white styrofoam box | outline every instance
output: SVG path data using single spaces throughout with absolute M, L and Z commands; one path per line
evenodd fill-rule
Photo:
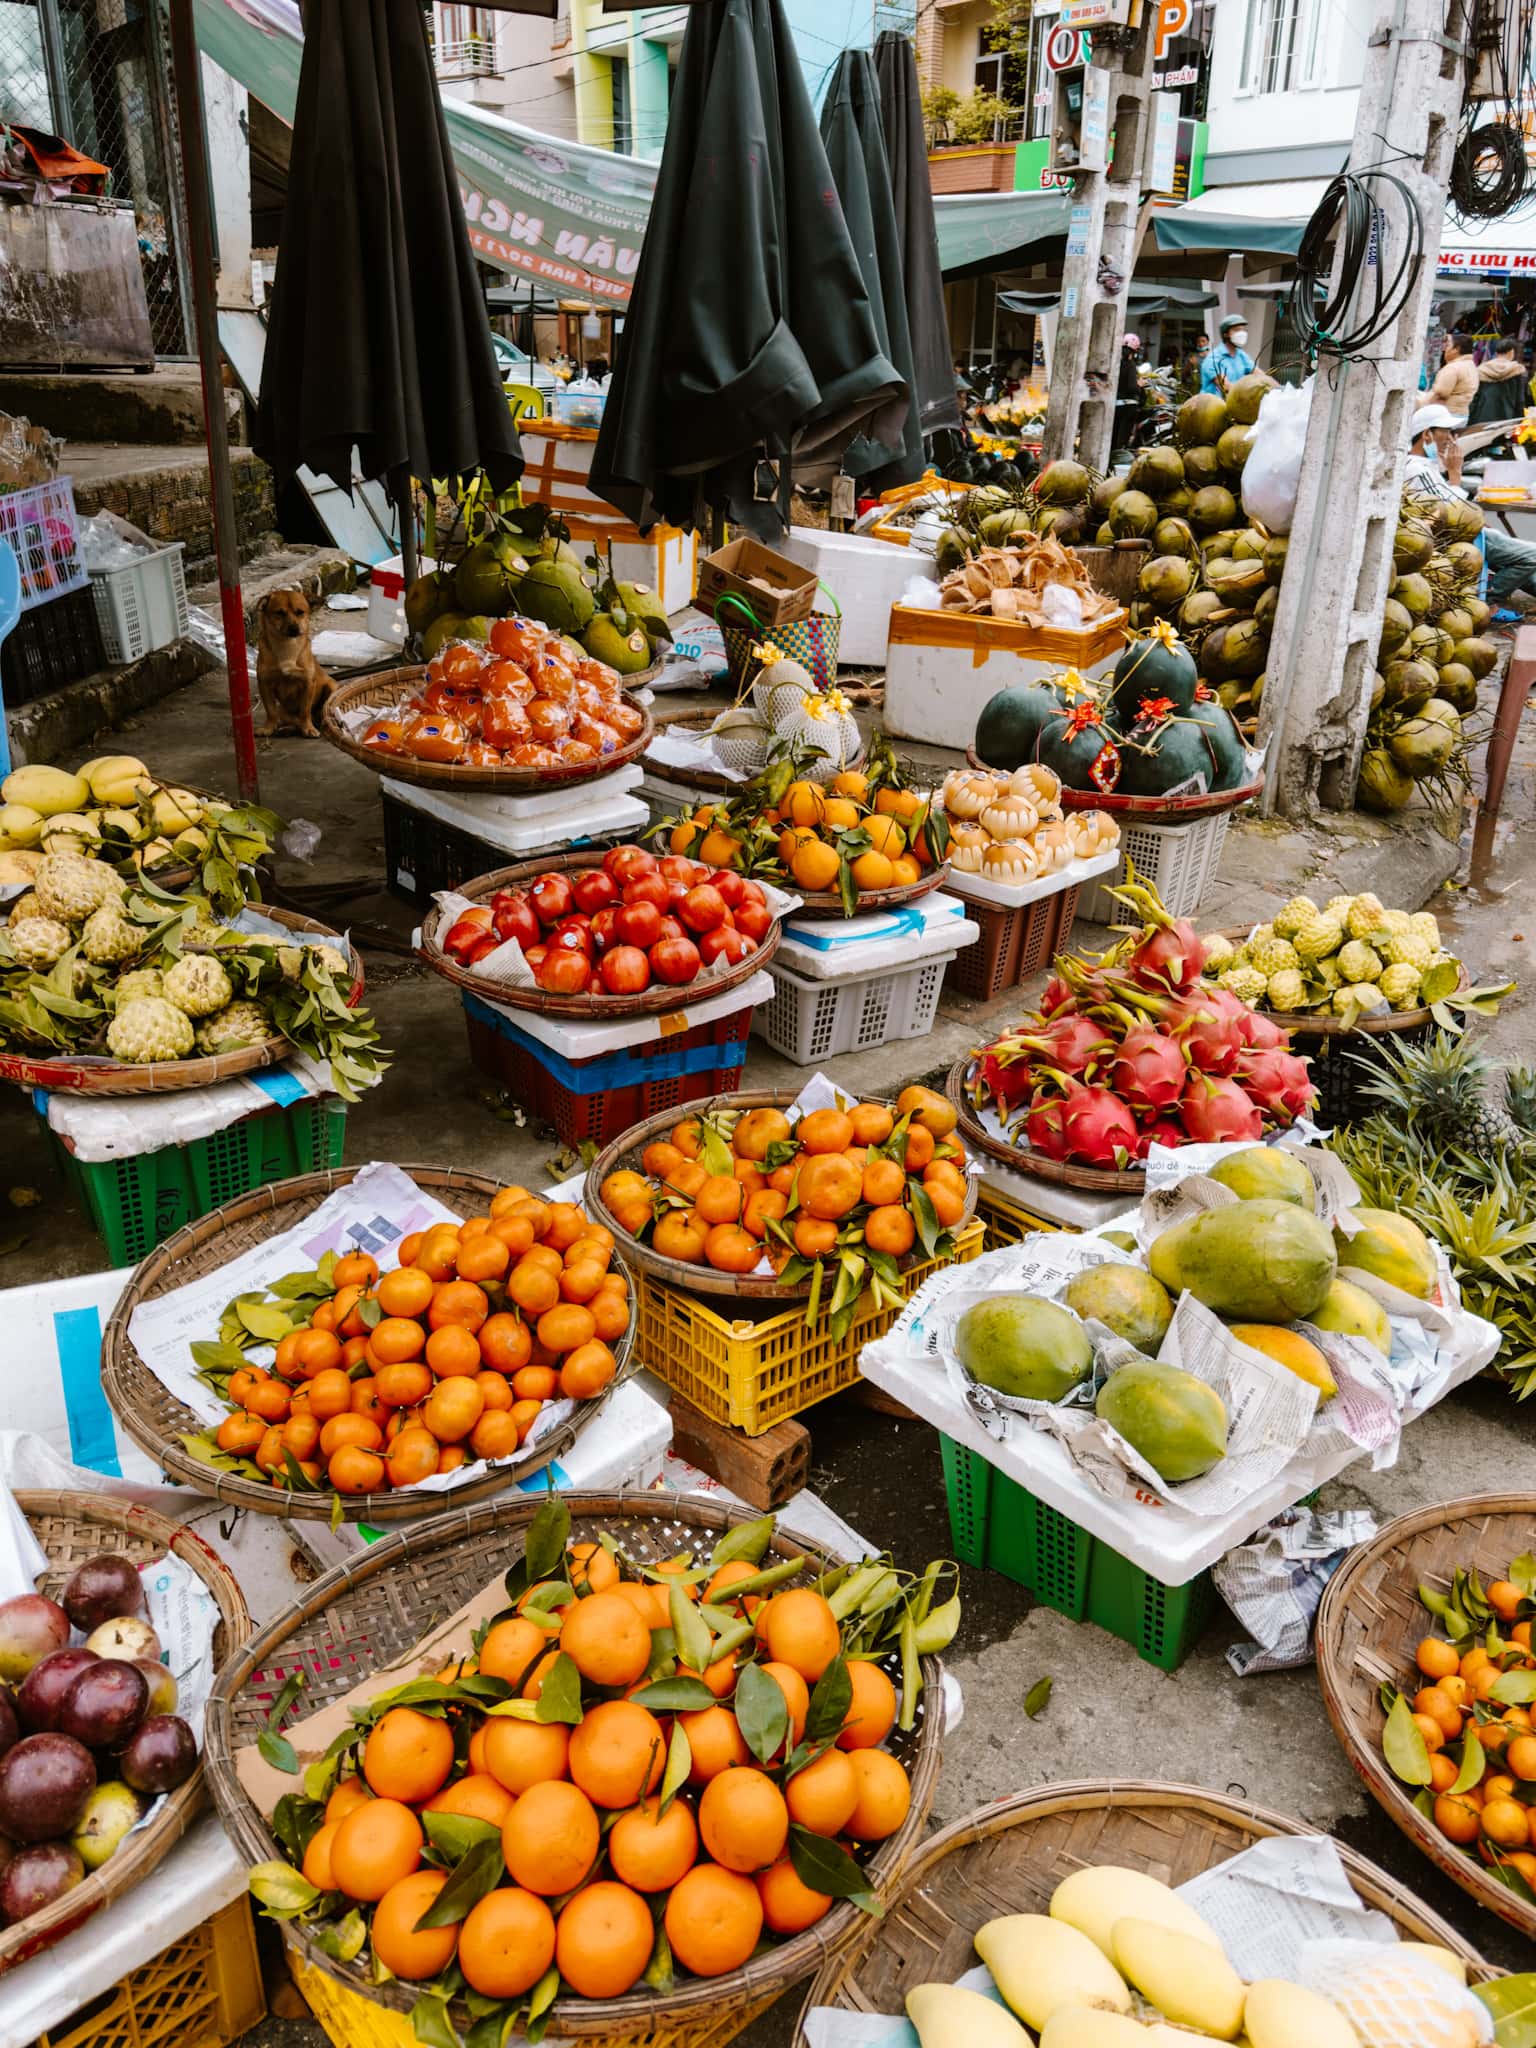
M 404 557 L 395 555 L 374 566 L 370 573 L 367 614 L 369 632 L 374 638 L 402 647 L 408 635 L 404 609 Z M 435 558 L 421 557 L 418 562 L 418 573 L 424 575 L 438 567 Z
M 1120 846 L 1112 869 L 1082 892 L 1076 916 L 1089 922 L 1109 924 L 1123 917 L 1126 909 L 1109 892 L 1125 880 L 1127 859 L 1134 864 L 1138 881 L 1153 886 L 1170 916 L 1193 917 L 1216 875 L 1232 815 L 1230 810 L 1204 816 L 1183 824 L 1159 824 L 1122 816 Z
M 697 533 L 658 523 L 645 535 L 590 488 L 589 473 L 597 441 L 597 428 L 564 425 L 548 419 L 522 422 L 519 430 L 526 467 L 520 485 L 525 502 L 542 502 L 561 514 L 569 527 L 571 544 L 584 554 L 588 543 L 611 547 L 615 580 L 642 582 L 655 591 L 669 617 L 691 604 L 697 585 Z
M 963 750 L 973 743 L 979 713 L 994 695 L 1006 688 L 1045 679 L 1070 666 L 1087 678 L 1106 673 L 1125 645 L 1123 610 L 1094 628 L 1076 632 L 1039 631 L 997 618 L 895 605 L 890 620 L 883 721 L 890 734 Z
M 1060 1229 L 1080 1232 L 1096 1229 L 1138 1209 L 1141 1198 L 1106 1194 L 1094 1194 L 1037 1179 L 1007 1167 L 988 1155 L 982 1158 L 981 1183 Z
M 473 835 L 493 849 L 520 857 L 559 852 L 607 835 L 636 833 L 646 828 L 650 814 L 640 797 L 620 792 L 599 803 L 574 807 L 574 796 L 567 796 L 567 812 L 562 816 L 545 812 L 515 823 L 477 806 L 483 803 L 499 804 L 515 800 L 469 794 L 456 797 L 435 789 L 398 784 L 381 777 L 392 798 L 414 810 Z
M 514 1009 L 480 998 L 525 1033 L 567 1059 L 583 1060 L 653 1042 L 768 1001 L 773 993 L 766 970 L 762 970 L 719 994 L 708 994 L 706 983 L 697 1001 L 691 1001 L 685 1008 L 661 1014 L 584 1022 L 531 1010 Z
M 754 1009 L 751 1028 L 775 1050 L 799 1066 L 808 1067 L 845 1052 L 871 1050 L 894 1040 L 925 1036 L 932 1028 L 945 970 L 955 955 L 948 951 L 906 968 L 831 981 L 805 981 L 775 958 L 766 969 L 775 984 L 772 1002 Z
M 835 982 L 906 967 L 939 954 L 950 956 L 976 942 L 981 937 L 980 925 L 965 915 L 964 906 L 955 902 L 951 911 L 924 924 L 874 936 L 843 946 L 816 943 L 827 925 L 786 925 L 776 960 L 804 981 Z
M 1120 862 L 1118 847 L 1088 859 L 1076 861 L 1023 885 L 1000 884 L 980 874 L 951 870 L 945 885 L 965 900 L 1003 909 L 1018 909 L 1107 872 Z
M 480 833 L 487 818 L 497 818 L 512 826 L 552 814 L 563 817 L 575 815 L 580 809 L 638 789 L 644 772 L 638 763 L 629 762 L 602 776 L 575 785 L 555 786 L 522 794 L 501 794 L 494 792 L 469 792 L 456 795 L 380 778 L 398 800 L 425 810 L 424 796 L 430 792 L 444 807 L 433 813 L 443 821 Z
M 879 666 L 885 663 L 891 610 L 913 577 L 932 572 L 932 557 L 866 535 L 792 526 L 780 549 L 786 556 L 812 570 L 835 598 L 842 612 L 838 657 L 840 664 Z

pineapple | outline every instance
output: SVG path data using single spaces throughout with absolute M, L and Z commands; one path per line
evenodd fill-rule
M 1389 934 L 1379 948 L 1383 961 L 1390 966 L 1409 964 L 1422 971 L 1430 966 L 1433 956 L 1432 948 L 1421 938 L 1410 933 L 1400 934 Z
M 1361 940 L 1351 939 L 1339 950 L 1338 961 L 1341 973 L 1349 983 L 1376 983 L 1380 979 L 1383 963 L 1375 951 Z
M 1299 896 L 1289 900 L 1276 914 L 1273 923 L 1274 934 L 1290 940 L 1307 924 L 1319 917 L 1318 907 L 1313 900 L 1305 896 Z
M 1220 932 L 1202 936 L 1201 943 L 1204 953 L 1204 972 L 1215 975 L 1232 964 L 1237 956 L 1232 942 Z
M 1248 964 L 1236 964 L 1225 969 L 1216 976 L 1217 984 L 1233 993 L 1250 1008 L 1261 1004 L 1266 997 L 1268 984 L 1264 975 Z
M 1380 975 L 1379 984 L 1382 992 L 1394 1010 L 1407 1011 L 1419 1007 L 1419 994 L 1422 977 L 1420 970 L 1408 963 L 1401 963 L 1385 968 Z
M 1293 941 L 1297 954 L 1303 962 L 1316 962 L 1334 953 L 1343 941 L 1343 926 L 1337 918 L 1318 914 L 1303 923 L 1295 933 Z
M 1306 996 L 1306 989 L 1302 974 L 1297 969 L 1287 969 L 1269 978 L 1267 985 L 1268 1004 L 1271 1009 L 1282 1012 L 1291 1012 L 1303 1008 Z
M 1247 949 L 1246 962 L 1266 979 L 1300 965 L 1300 957 L 1295 947 L 1289 940 L 1277 936 L 1257 945 L 1251 943 Z
M 1536 1137 L 1536 1071 L 1521 1065 L 1507 1070 L 1505 1076 L 1505 1103 L 1508 1114 L 1519 1131 L 1529 1137 Z
M 1353 939 L 1366 940 L 1380 928 L 1385 914 L 1380 899 L 1367 891 L 1353 898 L 1345 921 L 1348 934 Z
M 1455 1146 L 1488 1157 L 1509 1142 L 1510 1131 L 1502 1111 L 1487 1100 L 1486 1085 L 1494 1070 L 1493 1063 L 1475 1050 L 1465 1036 L 1439 1031 L 1425 1043 L 1404 1045 L 1387 1038 L 1378 1041 L 1380 1056 L 1376 1072 L 1363 1086 L 1403 1136 L 1429 1146 Z

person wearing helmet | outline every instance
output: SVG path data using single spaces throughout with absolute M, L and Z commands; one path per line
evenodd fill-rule
M 1116 445 L 1123 445 L 1127 440 L 1141 409 L 1140 363 L 1141 341 L 1138 334 L 1127 331 L 1123 337 L 1121 358 L 1117 377 L 1114 431 Z
M 1220 344 L 1206 353 L 1201 366 L 1200 389 L 1224 397 L 1229 387 L 1255 368 L 1254 359 L 1247 353 L 1248 327 L 1246 317 L 1232 314 L 1220 322 Z

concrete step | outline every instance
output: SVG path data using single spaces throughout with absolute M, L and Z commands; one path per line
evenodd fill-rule
M 71 441 L 64 451 L 60 467 L 74 482 L 76 503 L 83 517 L 106 508 L 127 520 L 156 541 L 185 543 L 184 568 L 189 585 L 212 574 L 215 547 L 207 460 L 203 449 L 170 444 Z M 252 560 L 280 546 L 271 472 L 248 448 L 231 450 L 236 513 L 242 561 Z
M 325 547 L 288 546 L 279 541 L 273 549 L 242 563 L 241 592 L 248 640 L 254 641 L 256 610 L 270 591 L 301 588 L 312 602 L 334 592 L 352 590 L 356 584 L 356 565 L 346 553 Z M 220 617 L 220 601 L 217 581 L 211 577 L 188 588 L 190 601 Z
M 203 445 L 204 421 L 199 372 L 195 364 L 162 365 L 143 373 L 102 371 L 71 373 L 8 371 L 0 373 L 0 410 L 23 416 L 72 443 L 116 441 L 143 444 Z M 225 392 L 232 439 L 245 439 L 243 398 L 236 389 Z

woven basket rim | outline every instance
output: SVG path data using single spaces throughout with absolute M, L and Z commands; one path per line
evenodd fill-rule
M 449 914 L 435 902 L 423 918 L 416 955 L 443 978 L 494 1005 L 586 1021 L 602 1021 L 670 1013 L 698 1002 L 711 1000 L 747 980 L 776 954 L 782 935 L 782 918 L 773 916 L 768 933 L 751 954 L 725 972 L 679 986 L 655 984 L 632 996 L 559 995 L 489 980 L 445 956 L 438 941 Z M 488 872 L 457 886 L 455 893 L 478 900 L 546 873 L 560 874 L 602 867 L 606 855 L 602 848 L 568 849 L 552 858 L 533 858 Z
M 799 1090 L 748 1090 L 730 1094 L 721 1094 L 654 1113 L 615 1138 L 593 1160 L 584 1184 L 584 1206 L 614 1233 L 616 1244 L 629 1263 L 684 1293 L 756 1300 L 808 1301 L 812 1279 L 790 1284 L 764 1276 L 728 1274 L 661 1255 L 626 1231 L 601 1198 L 601 1182 L 631 1153 L 635 1153 L 682 1121 L 720 1110 L 745 1111 L 760 1107 L 787 1108 L 798 1099 Z M 962 1231 L 976 1211 L 977 1177 L 968 1175 L 964 1212 L 953 1230 Z M 903 1270 L 926 1256 L 918 1244 L 898 1264 Z
M 1386 1814 L 1429 1860 L 1472 1898 L 1532 1940 L 1536 1940 L 1536 1909 L 1488 1874 L 1481 1863 L 1463 1854 L 1420 1814 L 1408 1794 L 1387 1767 L 1378 1742 L 1361 1723 L 1360 1680 L 1348 1668 L 1342 1634 L 1350 1614 L 1366 1594 L 1362 1581 L 1377 1563 L 1390 1558 L 1423 1532 L 1478 1518 L 1510 1518 L 1521 1530 L 1512 1540 L 1512 1555 L 1528 1546 L 1531 1524 L 1536 1518 L 1536 1493 L 1469 1496 L 1402 1514 L 1381 1527 L 1376 1536 L 1352 1550 L 1325 1589 L 1316 1624 L 1316 1662 L 1319 1687 L 1329 1721 L 1351 1767 Z M 1424 1634 L 1433 1632 L 1433 1618 L 1425 1612 Z M 1373 1701 L 1378 1681 L 1372 1678 L 1366 1690 Z
M 1236 788 L 1173 799 L 1078 791 L 1063 786 L 1059 796 L 1064 810 L 1097 809 L 1145 823 L 1182 823 L 1236 809 L 1261 793 L 1266 779 L 1262 771 L 1251 781 Z M 991 775 L 1011 773 L 983 761 L 972 743 L 965 748 L 970 767 Z
M 1341 1019 L 1312 1012 L 1265 1011 L 1275 1024 L 1295 1036 L 1334 1037 L 1386 1036 L 1421 1027 L 1434 1019 L 1431 1007 L 1422 1007 L 1411 1011 L 1362 1016 L 1349 1025 Z M 1240 943 L 1248 936 L 1248 928 L 1226 927 L 1219 930 L 1218 935 Z M 1457 961 L 1460 977 L 1453 995 L 1463 993 L 1471 984 L 1464 963 Z
M 553 1464 L 603 1411 L 619 1387 L 638 1371 L 634 1350 L 638 1313 L 638 1290 L 622 1253 L 614 1255 L 629 1284 L 630 1323 L 613 1347 L 619 1370 L 600 1395 L 579 1403 L 574 1417 L 542 1438 L 528 1454 L 486 1465 L 482 1474 L 450 1489 L 421 1493 L 410 1487 L 372 1495 L 305 1494 L 265 1485 L 200 1462 L 145 1414 L 124 1373 L 128 1358 L 164 1388 L 133 1346 L 127 1327 L 133 1310 L 183 1255 L 215 1240 L 232 1226 L 267 1213 L 273 1220 L 272 1237 L 299 1220 L 278 1210 L 314 1195 L 311 1209 L 337 1188 L 350 1184 L 362 1166 L 325 1169 L 268 1184 L 190 1222 L 150 1251 L 137 1265 L 108 1322 L 101 1346 L 101 1380 L 109 1405 L 135 1442 L 169 1479 L 231 1505 L 290 1520 L 330 1522 L 339 1498 L 342 1521 L 376 1523 L 434 1520 L 454 1509 L 505 1491 Z M 499 1180 L 458 1168 L 406 1163 L 399 1168 L 423 1188 L 463 1192 L 489 1200 L 503 1185 Z M 177 1404 L 191 1434 L 206 1426 L 191 1411 Z
M 1003 1165 L 1041 1181 L 1098 1193 L 1138 1195 L 1146 1190 L 1145 1168 L 1107 1169 L 1054 1160 L 1033 1147 L 1009 1145 L 989 1132 L 973 1110 L 965 1085 L 977 1056 L 974 1052 L 960 1056 L 946 1076 L 945 1092 L 958 1111 L 959 1125 L 969 1142 Z
M 1138 1807 L 1187 1808 L 1249 1831 L 1255 1840 L 1278 1835 L 1312 1836 L 1321 1830 L 1260 1804 L 1234 1799 L 1201 1787 L 1170 1781 L 1108 1779 L 1066 1781 L 1002 1798 L 951 1823 L 932 1834 L 908 1860 L 884 1899 L 885 1917 L 866 1926 L 824 1965 L 810 1986 L 796 2023 L 795 2048 L 805 2048 L 807 2015 L 817 2006 L 869 2009 L 848 1991 L 849 1982 L 892 1924 L 893 1909 L 919 1895 L 932 1872 L 945 1860 L 1012 1828 L 1062 1812 Z M 1469 1976 L 1479 1981 L 1502 1974 L 1433 1910 L 1421 1904 L 1409 1888 L 1340 1840 L 1333 1841 L 1357 1892 L 1400 1924 L 1416 1931 L 1413 1938 L 1440 1944 L 1467 1962 Z
M 944 886 L 950 874 L 950 865 L 947 859 L 924 871 L 918 882 L 878 891 L 860 892 L 853 915 L 860 916 L 918 901 Z M 793 914 L 797 920 L 846 920 L 849 916 L 837 891 L 799 891 L 802 906 Z
M 202 1753 L 191 1777 L 168 1797 L 151 1824 L 129 1835 L 110 1860 L 49 1906 L 0 1932 L 0 1974 L 60 1940 L 147 1875 L 185 1833 L 204 1806 L 208 1788 Z M 62 1490 L 18 1488 L 12 1497 L 30 1524 L 45 1519 L 73 1521 L 83 1529 L 115 1528 L 140 1537 L 163 1554 L 176 1554 L 206 1586 L 218 1610 L 222 1641 L 214 1644 L 225 1658 L 237 1654 L 253 1632 L 250 1614 L 234 1572 L 194 1530 L 145 1506 L 104 1494 Z
M 420 1550 L 467 1539 L 485 1528 L 504 1528 L 509 1535 L 508 1564 L 515 1557 L 510 1541 L 532 1521 L 542 1503 L 528 1498 L 487 1503 L 464 1512 L 456 1529 L 444 1518 L 405 1529 L 328 1572 L 221 1666 L 207 1709 L 208 1781 L 219 1815 L 238 1852 L 254 1863 L 282 1854 L 235 1773 L 229 1703 L 249 1678 L 261 1669 L 300 1625 L 328 1609 L 339 1593 L 391 1572 Z M 606 2002 L 560 1998 L 552 2008 L 550 2025 L 559 2033 L 599 2035 L 747 2004 L 792 1987 L 858 1931 L 862 1910 L 838 1903 L 813 1927 L 722 1977 L 685 1979 L 672 1994 L 632 1993 Z M 912 1804 L 903 1828 L 879 1846 L 867 1866 L 877 1887 L 899 1872 L 921 1831 L 937 1783 L 944 1722 L 943 1668 L 939 1658 L 923 1657 L 923 1706 L 911 1770 Z M 678 1521 L 715 1534 L 759 1517 L 757 1510 L 689 1494 L 623 1491 L 561 1494 L 575 1522 Z M 371 1986 L 363 1974 L 324 1955 L 292 1921 L 283 1923 L 283 1935 L 307 1961 L 356 1993 L 403 2012 L 414 2002 L 414 1991 L 398 1984 Z M 824 1565 L 839 1561 L 819 1545 L 776 1523 L 769 1552 Z
M 610 754 L 595 761 L 556 768 L 496 766 L 486 767 L 424 761 L 408 756 L 381 753 L 353 738 L 344 726 L 342 712 L 376 704 L 381 711 L 415 690 L 427 670 L 423 663 L 369 671 L 330 693 L 322 717 L 323 736 L 334 746 L 384 779 L 438 789 L 512 794 L 576 786 L 605 777 L 639 757 L 655 733 L 652 712 L 630 694 L 658 672 L 659 664 L 626 680 L 622 695 L 644 721 L 638 732 Z

